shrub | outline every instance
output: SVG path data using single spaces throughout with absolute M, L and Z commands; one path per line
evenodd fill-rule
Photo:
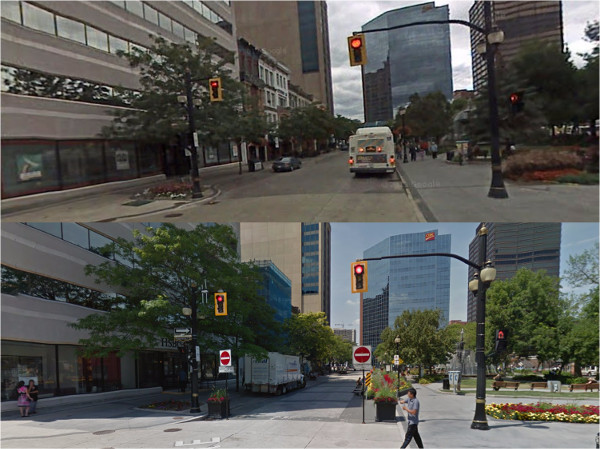
M 510 179 L 516 179 L 528 172 L 539 172 L 543 171 L 573 169 L 584 170 L 584 159 L 574 151 L 564 150 L 557 151 L 547 150 L 532 150 L 527 151 L 518 152 L 507 159 L 503 171 L 505 176 Z
M 517 375 L 513 376 L 513 380 L 516 381 L 530 381 L 535 382 L 544 380 L 542 376 L 540 376 L 531 374 L 527 374 L 525 375 Z
M 599 175 L 596 173 L 581 173 L 577 174 L 569 174 L 562 176 L 557 177 L 556 181 L 560 183 L 571 183 L 587 185 L 594 185 L 599 184 Z

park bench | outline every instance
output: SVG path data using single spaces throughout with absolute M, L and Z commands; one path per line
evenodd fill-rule
M 580 390 L 588 391 L 593 391 L 594 389 L 598 390 L 599 388 L 599 383 L 597 382 L 595 383 L 587 384 L 571 384 L 569 388 L 569 391 Z
M 355 387 L 353 391 L 354 394 L 358 395 L 362 395 L 363 391 L 363 387 L 362 382 L 361 384 Z
M 544 388 L 544 389 L 548 388 L 547 383 L 548 382 L 532 382 L 530 388 L 532 390 L 534 390 L 536 388 Z
M 496 391 L 497 391 L 501 388 L 514 388 L 515 392 L 518 388 L 519 384 L 519 382 L 507 381 L 494 381 L 492 385 L 492 388 Z

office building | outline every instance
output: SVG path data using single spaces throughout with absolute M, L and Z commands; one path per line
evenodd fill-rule
M 327 5 L 326 1 L 232 1 L 237 35 L 259 48 L 266 50 L 272 57 L 283 63 L 290 71 L 289 81 L 314 97 L 315 101 L 322 104 L 333 114 L 333 105 Z
M 333 328 L 334 335 L 338 335 L 339 336 L 344 340 L 351 343 L 352 345 L 356 344 L 356 330 L 354 329 L 337 328 Z
M 560 272 L 561 223 L 537 223 L 485 223 L 488 230 L 486 260 L 492 261 L 497 271 L 496 280 L 503 280 L 510 279 L 520 268 L 526 268 L 534 271 L 545 270 L 548 275 L 558 277 Z M 484 223 L 479 224 L 474 238 L 469 246 L 469 259 L 479 263 L 480 238 L 477 234 Z M 468 291 L 467 312 L 467 321 L 476 321 L 476 297 Z M 468 280 L 472 279 L 475 272 L 474 268 L 468 267 Z
M 410 96 L 416 93 L 423 96 L 440 90 L 449 102 L 452 98 L 453 89 L 450 42 L 450 29 L 448 24 L 434 24 L 417 26 L 365 34 L 367 54 L 367 64 L 363 65 L 362 75 L 365 122 L 387 121 L 393 119 L 398 109 L 405 106 L 409 101 Z M 435 7 L 434 1 L 422 4 L 393 10 L 386 12 L 362 26 L 363 31 L 396 26 L 415 22 L 449 20 L 449 5 Z
M 126 58 L 117 56 L 117 52 L 151 47 L 153 43 L 149 35 L 160 36 L 171 42 L 195 44 L 197 36 L 213 37 L 221 52 L 237 52 L 237 43 L 233 30 L 233 14 L 228 1 L 188 1 L 38 1 L 1 1 L 2 120 L 1 124 L 2 190 L 3 198 L 160 174 L 179 175 L 189 173 L 189 163 L 181 145 L 174 142 L 168 145 L 127 140 L 111 140 L 101 137 L 102 128 L 112 123 L 112 112 L 128 106 L 127 99 L 115 88 L 120 87 L 132 95 L 140 88 L 138 71 L 130 66 Z M 237 153 L 230 142 L 224 142 L 218 148 L 200 147 L 198 159 L 199 167 L 237 161 Z M 225 65 L 235 78 L 239 72 L 236 63 Z
M 316 312 L 325 312 L 329 321 L 331 315 L 330 292 L 331 229 L 329 223 L 302 223 L 272 222 L 266 223 L 252 222 L 240 224 L 241 261 L 264 260 L 270 260 L 291 280 L 292 298 L 292 306 L 297 308 L 301 313 Z
M 492 1 L 491 5 L 492 17 L 492 25 L 497 27 L 504 32 L 504 41 L 497 47 L 496 64 L 498 68 L 506 67 L 516 55 L 522 46 L 528 42 L 537 41 L 543 43 L 555 44 L 562 51 L 564 47 L 562 9 L 562 1 Z M 476 51 L 477 46 L 483 39 L 481 34 L 472 29 L 470 33 L 472 64 L 473 82 L 474 90 L 479 91 L 487 84 L 486 59 Z M 469 11 L 469 21 L 481 28 L 485 28 L 483 9 L 484 1 L 476 0 Z
M 361 294 L 361 343 L 375 347 L 381 342 L 380 333 L 388 326 L 393 327 L 395 319 L 405 311 L 441 309 L 442 313 L 440 325 L 446 326 L 449 316 L 450 286 L 450 259 L 446 257 L 433 257 L 387 259 L 368 262 L 368 292 Z M 437 229 L 432 231 L 397 235 L 386 238 L 379 243 L 364 251 L 363 258 L 371 258 L 395 255 L 438 253 L 451 253 L 451 235 L 439 235 Z
M 264 297 L 266 301 L 275 311 L 275 320 L 282 324 L 287 319 L 291 317 L 292 312 L 291 303 L 291 281 L 272 261 L 268 260 L 257 261 L 255 263 L 260 269 L 264 277 L 262 287 L 258 293 Z

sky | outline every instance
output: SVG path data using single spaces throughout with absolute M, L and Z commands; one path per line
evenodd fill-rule
M 426 3 L 426 0 L 412 1 L 385 1 L 367 0 L 359 1 L 337 0 L 328 0 L 329 34 L 333 86 L 334 112 L 343 116 L 363 121 L 362 83 L 360 66 L 350 67 L 347 46 L 347 37 L 356 31 L 360 31 L 363 25 L 387 11 L 412 5 Z M 564 40 L 571 52 L 573 60 L 578 67 L 583 66 L 583 59 L 576 54 L 591 51 L 592 45 L 583 39 L 586 22 L 599 18 L 600 3 L 596 1 L 570 0 L 563 0 L 563 28 Z M 451 42 L 451 50 L 454 90 L 472 89 L 471 57 L 470 52 L 469 27 L 453 24 L 450 26 Z M 472 4 L 473 0 L 459 0 L 441 1 L 437 0 L 435 6 L 449 5 L 450 19 L 468 20 L 468 11 Z
M 337 328 L 356 329 L 359 339 L 359 308 L 360 294 L 352 294 L 350 287 L 350 264 L 363 256 L 363 251 L 392 235 L 430 231 L 437 231 L 437 234 L 451 234 L 451 252 L 468 259 L 468 246 L 474 237 L 478 223 L 468 223 L 331 223 L 331 326 Z M 560 273 L 564 273 L 570 255 L 580 254 L 587 249 L 592 249 L 595 242 L 599 240 L 599 223 L 562 223 Z M 455 259 L 451 259 L 450 305 L 449 320 L 467 320 L 467 265 Z

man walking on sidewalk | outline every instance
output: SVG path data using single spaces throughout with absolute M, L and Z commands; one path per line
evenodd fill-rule
M 423 448 L 423 444 L 418 431 L 419 413 L 420 404 L 417 398 L 416 400 L 416 391 L 413 387 L 408 390 L 408 400 L 401 400 L 400 404 L 407 404 L 401 408 L 408 413 L 408 428 L 406 433 L 404 442 L 401 448 L 407 448 L 413 437 L 419 448 Z

